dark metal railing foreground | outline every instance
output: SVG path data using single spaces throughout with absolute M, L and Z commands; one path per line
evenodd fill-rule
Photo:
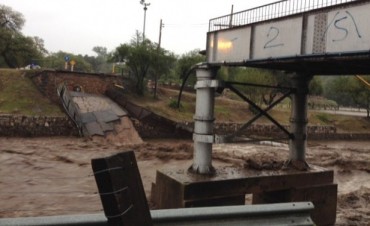
M 356 1 L 361 1 L 359 0 L 284 0 L 280 1 L 261 6 L 231 14 L 215 18 L 209 21 L 209 31 L 214 31 L 231 28 L 232 27 L 245 25 L 263 21 L 269 20 L 301 13 L 309 11 L 328 7 Z

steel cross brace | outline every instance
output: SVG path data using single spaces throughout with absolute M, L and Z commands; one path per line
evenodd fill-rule
M 259 118 L 263 116 L 267 117 L 267 118 L 281 130 L 290 138 L 288 139 L 293 139 L 294 137 L 295 136 L 286 129 L 278 122 L 271 116 L 266 112 L 270 110 L 287 97 L 291 95 L 294 91 L 295 90 L 291 88 L 281 87 L 276 87 L 260 85 L 258 86 L 261 86 L 269 88 L 279 88 L 288 89 L 288 91 L 282 96 L 267 107 L 267 108 L 263 109 L 261 108 L 252 101 L 249 99 L 237 89 L 232 85 L 236 83 L 229 82 L 225 82 L 225 87 L 228 88 L 236 94 L 246 102 L 259 111 L 259 113 L 242 126 L 240 129 L 233 134 L 225 137 L 228 141 L 231 137 L 231 139 L 240 134 L 241 131 L 247 128 L 254 122 Z M 243 84 L 246 85 L 251 85 L 249 84 Z

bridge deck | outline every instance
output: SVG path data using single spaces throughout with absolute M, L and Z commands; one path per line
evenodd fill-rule
M 314 75 L 345 75 L 366 74 L 370 74 L 370 51 L 368 52 L 358 53 L 336 54 L 301 56 L 284 57 L 271 59 L 252 60 L 241 62 L 224 62 L 213 64 L 214 65 L 241 66 L 280 70 L 291 72 L 301 72 Z
M 306 0 L 302 1 L 286 0 L 230 15 L 210 20 L 210 31 L 207 35 L 207 62 L 212 65 L 243 66 L 257 67 L 309 73 L 318 75 L 365 74 L 370 74 L 370 29 L 367 25 L 369 20 L 370 0 Z

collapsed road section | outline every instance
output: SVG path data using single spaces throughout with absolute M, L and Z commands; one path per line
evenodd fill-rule
M 81 135 L 95 139 L 105 138 L 106 140 L 117 143 L 133 144 L 142 142 L 142 140 L 138 134 L 128 116 L 127 112 L 114 102 L 105 96 L 94 94 L 90 94 L 81 92 L 69 91 L 65 85 L 59 86 L 57 91 L 63 105 L 67 113 L 77 126 Z

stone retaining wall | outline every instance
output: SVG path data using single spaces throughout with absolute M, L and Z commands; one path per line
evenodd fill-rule
M 0 136 L 13 137 L 29 137 L 52 136 L 79 136 L 78 130 L 75 125 L 67 116 L 63 117 L 30 116 L 12 115 L 0 115 Z M 152 120 L 148 118 L 143 121 L 133 120 L 134 125 L 138 132 L 142 138 L 156 139 L 171 138 L 182 138 L 191 139 L 191 134 L 183 132 L 179 134 L 179 131 L 185 131 L 180 128 L 193 128 L 193 123 L 188 123 L 178 124 L 177 129 L 172 128 L 167 128 L 167 126 L 162 126 L 160 123 L 147 123 Z M 336 128 L 332 126 L 308 126 L 308 140 L 370 140 L 370 134 L 337 133 Z M 254 124 L 245 133 L 246 136 L 251 135 L 257 136 L 280 137 L 284 135 L 277 127 L 272 125 Z M 215 134 L 230 134 L 236 131 L 243 124 L 237 123 L 215 123 Z M 158 120 L 153 121 L 157 122 Z
M 135 128 L 141 137 L 145 139 L 191 139 L 192 137 L 192 133 L 182 128 L 167 123 L 163 124 L 161 120 L 151 120 L 147 118 L 143 121 L 138 121 L 140 120 L 134 119 L 132 120 Z
M 307 132 L 308 140 L 370 140 L 370 133 L 366 134 L 367 133 L 338 133 L 335 126 L 326 126 L 312 125 L 308 125 Z M 285 134 L 274 125 L 252 124 L 244 133 L 246 136 L 251 135 L 256 136 L 277 138 L 278 137 L 285 137 Z M 214 128 L 215 134 L 231 134 L 237 131 L 242 125 L 238 123 L 216 123 Z M 284 127 L 289 131 L 289 125 Z
M 244 134 L 248 135 L 248 134 L 260 136 L 270 136 L 275 137 L 284 135 L 284 134 L 277 126 L 270 124 L 253 124 L 247 129 L 246 129 Z M 243 124 L 237 123 L 216 123 L 214 129 L 216 133 L 221 134 L 228 134 L 236 132 Z M 319 134 L 321 135 L 326 134 L 336 134 L 337 132 L 336 128 L 333 126 L 320 126 L 314 125 L 310 126 L 310 124 L 307 128 L 307 131 L 308 135 L 315 134 Z M 289 131 L 289 126 L 284 126 L 288 131 Z
M 63 117 L 32 116 L 12 115 L 0 115 L 0 136 L 21 137 L 29 137 L 52 136 L 78 136 L 79 134 L 77 129 L 75 125 L 67 116 Z
M 318 126 L 308 126 L 308 140 L 370 140 L 370 134 L 342 133 L 337 133 L 335 126 Z M 135 120 L 134 123 L 135 127 L 141 136 L 144 138 L 161 139 L 159 138 L 179 138 L 178 134 L 174 133 L 171 135 L 165 133 L 160 129 L 161 125 L 153 126 L 147 123 L 145 123 Z M 247 137 L 252 135 L 255 136 L 277 138 L 286 137 L 284 133 L 279 130 L 275 125 L 254 124 L 243 133 Z M 237 123 L 215 123 L 214 128 L 215 133 L 219 135 L 231 134 L 237 131 L 243 124 Z M 177 128 L 193 128 L 193 123 L 182 123 L 178 124 Z M 180 138 L 190 138 L 192 137 L 187 135 Z M 289 130 L 288 126 L 285 127 Z M 149 119 L 145 119 L 148 121 Z
M 116 84 L 122 86 L 124 85 L 123 77 L 114 75 L 104 74 L 98 74 L 77 72 L 45 70 L 37 74 L 30 77 L 41 93 L 47 97 L 55 103 L 60 103 L 59 98 L 56 91 L 58 86 L 63 83 L 67 86 L 69 90 L 77 91 L 78 89 L 83 91 L 87 93 L 96 94 L 104 94 L 108 87 Z

